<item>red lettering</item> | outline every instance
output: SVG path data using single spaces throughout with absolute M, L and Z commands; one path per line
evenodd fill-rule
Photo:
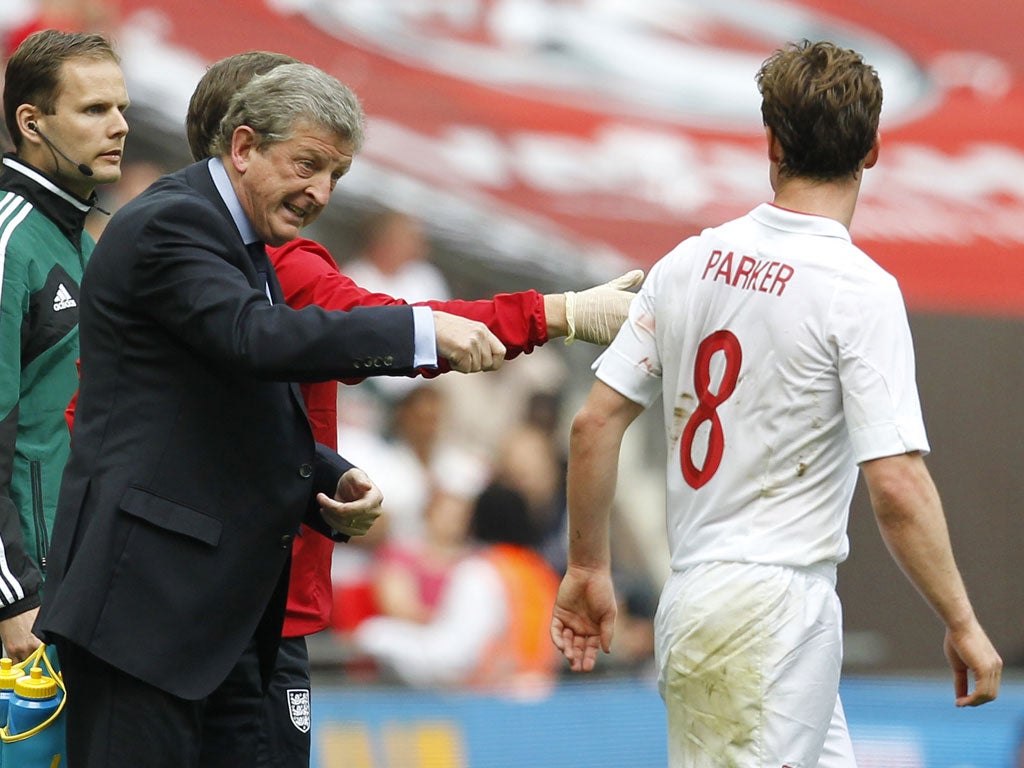
M 733 279 L 731 285 L 737 286 L 740 280 L 749 276 L 756 261 L 751 257 L 743 255 L 741 259 Z
M 764 261 L 758 261 L 752 269 L 749 277 L 742 288 L 749 289 L 753 289 L 752 286 L 756 286 L 757 282 L 761 277 L 761 275 L 768 263 Z
M 781 296 L 795 272 L 794 268 L 782 262 L 757 259 L 747 255 L 736 257 L 733 251 L 724 252 L 717 249 L 711 252 L 702 275 L 702 279 L 722 280 L 728 285 L 742 289 L 763 292 Z
M 770 293 L 776 293 L 775 289 L 777 285 L 779 289 L 776 295 L 781 296 L 789 280 L 793 275 L 795 270 L 791 266 L 784 264 L 780 264 L 778 273 L 772 285 Z
M 725 281 L 728 285 L 730 282 L 732 267 L 733 252 L 730 251 L 722 261 L 714 278 L 716 281 L 721 277 L 725 277 Z
M 706 279 L 708 274 L 711 270 L 711 269 L 717 265 L 722 255 L 721 250 L 715 250 L 711 253 L 704 272 L 701 279 Z
M 779 263 L 773 261 L 768 264 L 763 276 L 757 288 L 758 291 L 765 292 L 768 290 L 766 286 L 770 279 L 774 278 L 775 274 L 775 267 L 777 267 Z

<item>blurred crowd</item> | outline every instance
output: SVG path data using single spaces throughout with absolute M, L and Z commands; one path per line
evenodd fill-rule
M 486 377 L 447 376 L 436 379 L 377 379 L 339 390 L 339 449 L 370 472 L 385 493 L 384 517 L 368 536 L 335 549 L 333 638 L 346 672 L 419 686 L 438 685 L 537 690 L 537 683 L 552 683 L 562 668 L 549 637 L 550 610 L 566 557 L 565 473 L 568 418 L 565 401 L 567 368 L 558 349 L 535 349 L 528 364 L 513 363 Z M 365 217 L 355 255 L 341 269 L 367 288 L 413 301 L 452 296 L 446 277 L 430 260 L 431 245 L 420 221 L 406 214 L 386 209 Z M 649 580 L 634 575 L 621 581 L 621 615 L 609 671 L 644 671 L 653 653 L 653 608 L 657 600 Z
M 93 31 L 100 32 L 111 29 L 116 24 L 120 14 L 119 0 L 32 0 L 31 2 L 11 3 L 9 7 L 19 11 L 10 27 L 3 30 L 3 58 L 7 58 L 27 36 L 35 32 L 46 29 L 57 29 L 63 31 Z

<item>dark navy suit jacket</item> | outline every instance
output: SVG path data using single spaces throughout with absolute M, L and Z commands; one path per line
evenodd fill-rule
M 273 657 L 280 634 L 291 541 L 302 521 L 330 534 L 314 502 L 317 490 L 332 495 L 338 478 L 351 465 L 331 450 L 315 445 L 295 382 L 413 371 L 413 311 L 403 305 L 332 312 L 313 307 L 295 311 L 284 305 L 271 267 L 268 276 L 277 301 L 271 304 L 257 269 L 212 181 L 206 162 L 166 176 L 112 217 L 86 269 L 80 296 L 81 380 L 71 456 L 65 470 L 54 528 L 45 593 L 35 632 L 50 642 L 57 635 L 128 673 L 177 696 L 195 700 L 209 695 L 225 678 L 255 635 L 264 662 Z

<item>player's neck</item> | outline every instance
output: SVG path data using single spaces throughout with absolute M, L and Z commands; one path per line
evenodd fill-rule
M 795 211 L 831 218 L 838 221 L 849 229 L 851 224 L 860 188 L 860 174 L 856 179 L 825 182 L 800 178 L 781 179 L 777 181 L 773 203 L 780 207 Z

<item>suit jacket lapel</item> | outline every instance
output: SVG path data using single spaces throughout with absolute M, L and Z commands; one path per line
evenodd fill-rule
M 272 303 L 279 303 L 280 291 L 276 290 L 276 295 L 270 276 L 272 272 L 265 250 L 265 244 L 259 240 L 245 245 L 250 258 L 260 280 L 258 284 L 266 293 Z
M 184 176 L 187 184 L 212 202 L 216 210 L 228 221 L 234 225 L 230 212 L 221 197 L 214 183 L 208 167 L 208 161 L 204 160 L 186 167 L 181 172 Z
M 211 176 L 207 159 L 186 167 L 177 173 L 183 175 L 187 184 L 209 201 L 214 209 L 230 223 L 233 230 L 238 231 L 227 205 L 224 202 Z M 246 259 L 239 259 L 250 285 L 262 291 L 265 285 L 264 281 L 258 273 L 261 268 L 261 262 L 257 260 L 255 248 L 251 249 L 239 239 L 239 246 L 245 249 L 250 257 Z M 263 263 L 267 263 L 264 247 L 262 243 L 258 243 L 259 252 Z M 278 302 L 277 297 L 272 300 Z
M 276 273 L 266 253 L 265 244 L 260 241 L 246 244 L 246 249 L 261 280 L 265 281 L 265 286 L 268 291 L 273 304 L 284 304 L 283 293 L 279 283 L 276 277 Z M 305 417 L 307 415 L 304 399 L 298 385 L 290 381 L 290 390 L 294 399 Z
M 269 287 L 272 302 L 276 304 L 284 303 L 283 294 L 272 266 L 267 258 L 264 243 L 258 242 L 244 246 L 249 256 L 244 262 L 250 268 L 246 270 L 251 284 L 262 289 L 263 281 L 258 272 L 266 270 L 266 283 Z M 228 221 L 235 226 L 230 213 L 215 185 L 210 174 L 207 160 L 189 165 L 180 172 L 185 177 L 186 183 L 211 202 L 214 208 Z M 293 398 L 305 418 L 306 415 L 305 403 L 297 383 L 289 382 L 289 388 Z

